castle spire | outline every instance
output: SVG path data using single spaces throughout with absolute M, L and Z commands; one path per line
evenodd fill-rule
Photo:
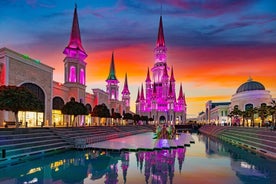
M 148 68 L 146 81 L 144 82 L 151 82 L 149 70 L 149 68 Z
M 73 56 L 77 55 L 77 52 L 84 60 L 87 56 L 87 55 L 82 45 L 81 36 L 79 26 L 77 10 L 77 6 L 75 3 L 75 6 L 73 20 L 71 32 L 70 39 L 68 46 L 64 49 L 63 53 L 67 55 L 72 57 Z
M 145 100 L 143 87 L 143 83 L 141 86 L 141 93 L 140 100 Z
M 114 80 L 118 82 L 117 78 L 116 77 L 115 71 L 114 56 L 114 52 L 112 52 L 112 56 L 111 61 L 109 74 L 107 79 L 106 80 L 106 81 L 110 80 Z
M 137 100 L 136 98 L 136 103 L 140 102 L 140 91 L 138 87 Z
M 183 95 L 182 82 L 180 85 L 179 95 L 178 100 L 185 100 L 184 93 Z
M 156 42 L 157 47 L 164 46 L 165 46 L 164 32 L 163 29 L 162 15 L 160 16 L 159 27 L 157 40 L 157 44 Z
M 124 87 L 122 93 L 123 94 L 128 94 L 129 96 L 130 93 L 128 87 L 127 73 L 126 72 L 125 77 Z
M 171 74 L 170 82 L 175 82 L 174 74 L 173 70 L 173 66 L 172 65 Z

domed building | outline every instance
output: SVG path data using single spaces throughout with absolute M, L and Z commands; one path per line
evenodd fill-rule
M 239 87 L 234 95 L 232 95 L 231 102 L 229 110 L 229 112 L 234 109 L 235 106 L 237 105 L 239 109 L 243 111 L 247 109 L 248 107 L 253 106 L 253 108 L 255 107 L 259 107 L 264 103 L 269 106 L 272 101 L 272 96 L 270 95 L 270 91 L 266 90 L 264 86 L 264 85 L 259 82 L 255 81 L 254 82 L 252 78 L 249 78 L 247 82 L 244 83 L 240 86 Z

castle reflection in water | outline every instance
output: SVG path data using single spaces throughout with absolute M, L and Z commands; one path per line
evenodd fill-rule
M 187 168 L 185 168 L 184 161 L 186 158 L 187 167 L 197 167 L 204 165 L 204 159 L 212 159 L 223 158 L 231 162 L 226 161 L 224 167 L 229 168 L 235 173 L 233 177 L 237 178 L 243 183 L 275 183 L 276 179 L 276 171 L 275 162 L 270 161 L 241 149 L 233 145 L 225 143 L 215 139 L 201 135 L 194 135 L 196 144 L 187 149 L 186 155 L 186 148 L 167 149 L 148 151 L 126 152 L 128 151 L 114 152 L 97 150 L 75 151 L 71 151 L 26 162 L 15 166 L 0 168 L 0 183 L 52 183 L 56 184 L 83 183 L 103 183 L 107 184 L 130 183 L 137 179 L 137 183 L 146 183 L 157 184 L 176 183 L 180 179 L 187 177 Z M 194 160 L 191 156 L 192 149 L 198 145 L 198 148 L 193 150 L 198 153 L 200 145 L 205 146 L 205 153 L 200 153 L 200 161 L 191 162 L 191 159 Z

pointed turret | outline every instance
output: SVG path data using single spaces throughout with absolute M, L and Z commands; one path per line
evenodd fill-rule
M 118 82 L 117 78 L 116 77 L 115 71 L 114 56 L 114 52 L 112 52 L 112 56 L 111 61 L 109 74 L 107 79 L 106 80 L 106 81 L 110 80 L 114 80 Z
M 179 95 L 178 100 L 184 100 L 185 99 L 184 96 L 182 86 L 182 82 L 180 85 Z
M 158 33 L 157 41 L 156 45 L 157 47 L 164 46 L 165 46 L 165 42 L 164 35 L 163 27 L 162 16 L 160 16 L 159 26 Z
M 140 101 L 140 91 L 138 87 L 137 97 L 136 102 L 137 103 L 141 102 Z
M 141 91 L 140 100 L 145 100 L 143 87 L 143 83 L 141 86 Z
M 125 78 L 124 87 L 122 93 L 122 94 L 129 95 L 130 93 L 128 87 L 127 73 L 126 75 L 125 73 Z
M 148 68 L 146 81 L 144 82 L 151 82 L 149 70 L 149 68 Z
M 80 59 L 84 59 L 88 56 L 87 55 L 82 45 L 81 36 L 79 26 L 77 10 L 77 6 L 75 4 L 74 14 L 70 39 L 68 46 L 64 49 L 63 53 L 67 55 L 68 56 L 72 57 L 79 56 L 82 58 Z
M 175 82 L 174 74 L 173 69 L 173 68 L 172 66 L 171 73 L 170 82 Z

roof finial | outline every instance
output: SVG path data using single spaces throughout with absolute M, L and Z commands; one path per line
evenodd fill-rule
M 161 11 L 160 15 L 162 16 L 163 10 L 163 4 L 161 0 Z
M 252 77 L 249 75 L 248 82 L 253 81 Z

